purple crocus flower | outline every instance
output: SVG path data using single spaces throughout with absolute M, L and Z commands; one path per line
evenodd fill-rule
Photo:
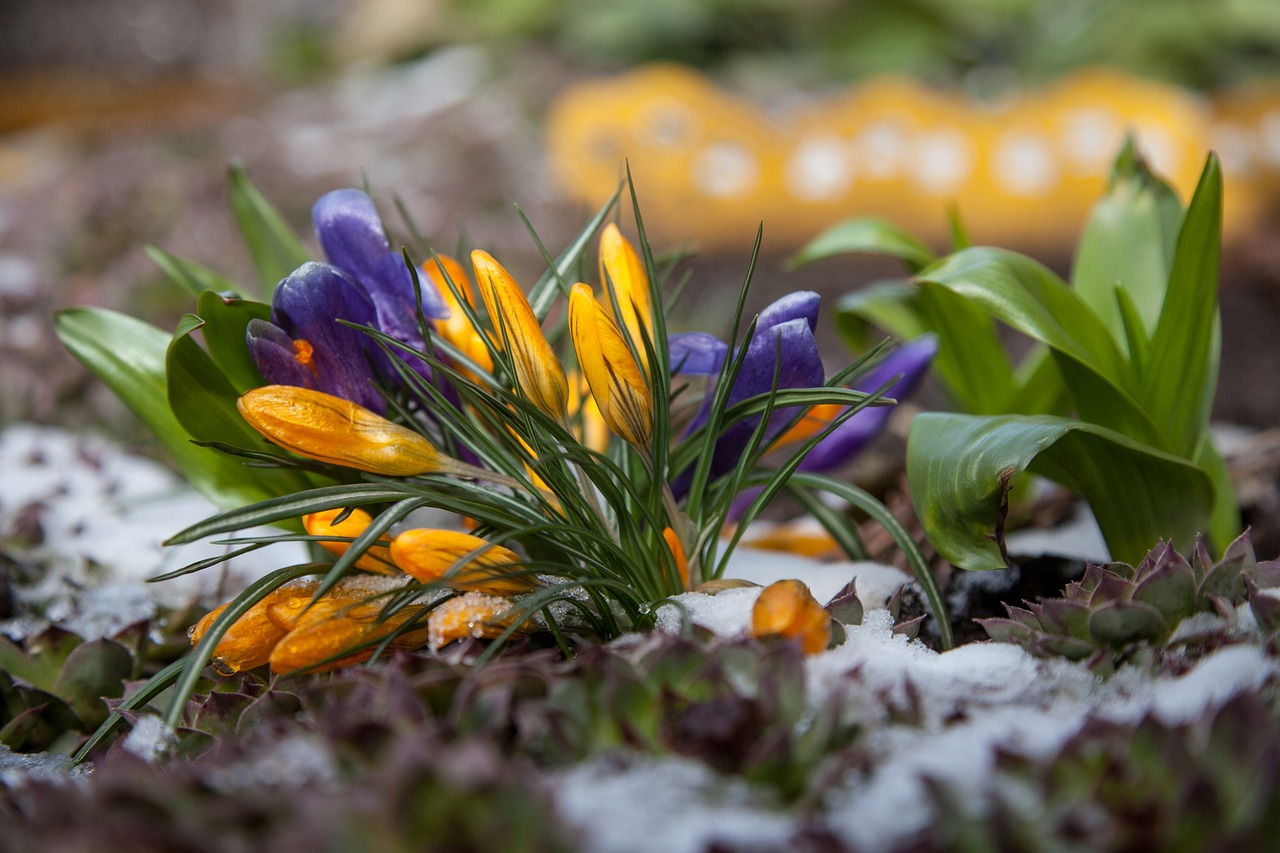
M 271 322 L 256 319 L 249 322 L 246 332 L 248 350 L 267 383 L 306 387 L 348 399 L 381 414 L 386 410 L 385 402 L 372 383 L 378 374 L 386 372 L 375 367 L 386 358 L 365 333 L 336 321 L 342 319 L 358 325 L 374 326 L 376 318 L 375 306 L 363 289 L 340 269 L 328 264 L 308 261 L 279 283 L 272 297 Z
M 823 386 L 825 374 L 814 336 L 820 302 L 819 294 L 803 291 L 783 296 L 761 312 L 727 402 L 730 406 L 750 397 L 770 392 L 775 386 L 779 389 Z M 885 426 L 891 407 L 871 407 L 851 416 L 809 453 L 802 465 L 802 470 L 826 470 L 837 467 L 862 449 Z M 853 386 L 856 390 L 873 391 L 898 372 L 903 375 L 891 389 L 899 397 L 911 392 L 936 352 L 936 341 L 928 336 L 900 347 Z M 729 356 L 729 346 L 713 336 L 696 332 L 669 336 L 669 349 L 673 373 L 716 376 Z M 723 431 L 715 445 L 710 470 L 712 480 L 734 469 L 759 422 L 759 415 L 743 420 Z M 793 407 L 775 408 L 764 437 L 767 446 L 797 413 Z M 678 498 L 687 492 L 693 473 L 688 469 L 675 478 L 671 488 Z M 710 394 L 689 428 L 691 432 L 706 423 L 710 405 Z
M 377 327 L 390 336 L 420 348 L 422 340 L 417 320 L 417 306 L 412 276 L 401 254 L 392 250 L 372 199 L 362 191 L 348 188 L 331 191 L 318 199 L 312 209 L 313 226 L 327 259 L 358 282 L 372 299 L 377 311 Z M 422 312 L 427 318 L 448 318 L 450 310 L 428 277 L 420 280 Z

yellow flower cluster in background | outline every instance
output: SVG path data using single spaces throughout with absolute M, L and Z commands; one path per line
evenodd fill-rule
M 1262 90 L 1236 93 L 1210 102 L 1174 87 L 1107 70 L 1086 70 L 1051 85 L 987 104 L 902 79 L 874 80 L 776 116 L 751 101 L 731 95 L 688 68 L 660 64 L 568 89 L 553 106 L 548 123 L 548 148 L 552 166 L 567 194 L 594 205 L 614 192 L 624 161 L 643 190 L 646 211 L 665 239 L 694 239 L 705 249 L 736 245 L 765 217 L 773 248 L 794 248 L 843 217 L 879 215 L 935 241 L 947 238 L 946 206 L 955 204 L 975 241 L 1055 247 L 1073 244 L 1081 221 L 1103 189 L 1112 158 L 1128 132 L 1136 134 L 1139 150 L 1186 198 L 1193 189 L 1206 148 L 1219 151 L 1227 177 L 1226 224 L 1229 234 L 1248 227 L 1263 200 L 1280 185 L 1280 93 Z

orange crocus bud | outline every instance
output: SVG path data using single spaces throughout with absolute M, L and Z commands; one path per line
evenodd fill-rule
M 361 535 L 372 521 L 370 513 L 356 507 L 340 524 L 333 521 L 343 512 L 338 508 L 304 515 L 302 520 L 307 533 L 313 536 L 355 538 Z M 374 545 L 368 548 L 363 555 L 356 560 L 355 567 L 367 571 L 383 574 L 398 574 L 387 547 Z M 320 540 L 319 545 L 336 556 L 342 556 L 350 547 L 350 542 Z
M 599 245 L 599 258 L 600 278 L 602 283 L 611 283 L 618 303 L 619 319 L 631 340 L 640 359 L 647 366 L 647 357 L 640 328 L 652 339 L 652 310 L 649 281 L 642 260 L 614 223 L 609 223 L 602 232 Z
M 443 454 L 419 433 L 394 423 L 348 400 L 318 391 L 294 386 L 271 385 L 246 391 L 238 400 L 238 409 L 248 423 L 270 441 L 294 453 L 319 461 L 386 476 L 411 476 L 432 473 L 470 473 L 458 462 Z
M 274 590 L 254 605 L 226 630 L 214 650 L 211 663 L 215 671 L 224 676 L 255 668 L 268 662 L 272 651 L 288 632 L 288 628 L 279 624 L 271 618 L 270 612 L 272 607 L 294 599 L 304 602 L 309 601 L 318 584 L 313 580 L 285 586 Z M 228 605 L 224 604 L 204 616 L 188 633 L 193 646 L 199 642 Z
M 428 627 L 429 645 L 434 651 L 451 642 L 469 637 L 482 638 L 497 638 L 515 622 L 513 601 L 479 592 L 469 592 L 455 598 L 447 600 L 433 609 L 428 616 Z M 532 629 L 530 623 L 526 622 L 516 629 L 518 634 Z
M 831 619 L 829 614 L 814 598 L 805 584 L 798 580 L 783 580 L 771 584 L 762 591 L 753 608 L 751 635 L 757 637 L 780 635 L 785 637 L 798 639 L 805 654 L 816 654 L 825 650 L 831 641 Z
M 390 550 L 392 558 L 404 572 L 421 581 L 428 582 L 442 581 L 454 589 L 479 591 L 500 596 L 516 595 L 532 591 L 539 583 L 534 574 L 523 566 L 523 561 L 515 552 L 475 536 L 451 530 L 419 528 L 405 531 L 393 539 Z
M 618 328 L 587 285 L 579 283 L 571 291 L 569 306 L 570 332 L 580 365 L 604 420 L 614 432 L 639 449 L 647 450 L 652 426 L 652 405 L 650 389 L 641 370 Z
M 303 670 L 322 671 L 352 665 L 370 659 L 381 642 L 421 616 L 424 605 L 405 606 L 386 618 L 382 618 L 383 602 L 333 598 L 322 598 L 297 618 L 292 629 L 274 648 L 269 659 L 271 670 L 278 674 L 289 674 Z M 391 639 L 392 648 L 418 648 L 428 642 L 428 629 L 424 626 L 409 628 Z
M 674 558 L 677 571 L 681 580 L 681 589 L 689 589 L 689 574 L 686 554 L 677 534 L 673 528 L 668 527 L 663 530 L 663 537 Z
M 481 295 L 496 333 L 494 343 L 500 350 L 509 346 L 519 391 L 532 403 L 557 420 L 564 421 L 566 414 L 568 391 L 565 373 L 542 332 L 539 322 L 523 292 L 504 268 L 485 251 L 474 250 L 471 257 Z
M 422 272 L 432 280 L 450 312 L 447 318 L 433 321 L 436 332 L 484 370 L 491 373 L 493 368 L 492 360 L 488 347 L 462 307 L 460 302 L 447 282 L 452 282 L 470 306 L 476 306 L 476 297 L 469 278 L 461 265 L 452 257 L 440 256 L 438 260 L 428 261 L 421 266 Z

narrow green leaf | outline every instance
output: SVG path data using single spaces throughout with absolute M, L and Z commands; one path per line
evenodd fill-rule
M 224 508 L 239 507 L 278 494 L 274 488 L 264 488 L 263 481 L 237 460 L 215 451 L 192 444 L 190 435 L 170 410 L 164 363 L 171 336 L 156 327 L 126 315 L 104 309 L 78 308 L 60 312 L 55 319 L 55 330 L 72 354 L 109 387 L 143 422 L 159 440 L 179 470 L 193 486 L 216 504 Z
M 203 291 L 208 290 L 223 292 L 239 292 L 240 288 L 215 270 L 178 257 L 154 245 L 149 245 L 144 249 L 150 259 L 177 284 L 194 297 L 199 297 Z
M 795 268 L 816 260 L 842 254 L 861 253 L 884 255 L 900 259 L 913 273 L 934 261 L 935 255 L 929 247 L 896 225 L 878 218 L 864 217 L 844 221 L 833 226 L 814 239 L 788 260 L 788 268 Z
M 311 259 L 310 255 L 279 213 L 255 187 L 242 167 L 233 164 L 228 171 L 228 182 L 231 205 L 240 230 L 262 286 L 262 293 L 269 296 L 278 282 L 302 264 Z
M 196 311 L 205 322 L 201 333 L 213 361 L 238 393 L 262 385 L 264 381 L 249 353 L 246 341 L 246 328 L 251 319 L 268 320 L 270 315 L 270 305 L 208 290 L 199 293 Z
M 586 250 L 597 231 L 606 220 L 617 203 L 623 187 L 621 183 L 613 195 L 581 230 L 577 236 L 533 286 L 528 295 L 531 306 L 540 321 L 545 320 L 561 291 L 560 282 L 564 281 Z
M 935 549 L 954 564 L 967 570 L 1003 567 L 1003 503 L 1006 491 L 1027 471 L 1050 478 L 1082 494 L 1094 511 L 1114 559 L 1136 563 L 1162 538 L 1182 548 L 1208 523 L 1213 501 L 1213 485 L 1205 472 L 1185 460 L 1138 443 L 1125 436 L 1095 425 L 1051 416 L 983 417 L 927 412 L 913 419 L 908 438 L 907 469 L 915 508 Z
M 210 535 L 236 531 L 264 524 L 273 524 L 283 519 L 297 518 L 304 514 L 349 506 L 394 502 L 414 493 L 409 490 L 379 483 L 365 483 L 322 487 L 272 498 L 253 505 L 231 509 L 201 521 L 170 537 L 164 544 L 173 545 L 193 542 Z
M 1168 291 L 1151 341 L 1149 366 L 1144 375 L 1138 398 L 1177 452 L 1189 458 L 1194 455 L 1207 428 L 1217 377 L 1219 312 L 1218 299 L 1222 204 L 1222 178 L 1218 158 L 1210 154 L 1183 222 L 1169 280 Z

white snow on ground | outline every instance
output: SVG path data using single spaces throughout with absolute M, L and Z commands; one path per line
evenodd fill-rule
M 23 515 L 37 509 L 43 540 L 33 552 L 53 569 L 33 587 L 19 589 L 20 596 L 50 602 L 44 610 L 66 628 L 88 637 L 108 635 L 129 624 L 153 615 L 157 602 L 179 607 L 199 595 L 214 596 L 223 588 L 234 593 L 252 578 L 305 559 L 305 547 L 293 543 L 274 545 L 236 558 L 225 565 L 158 584 L 146 584 L 147 579 L 206 557 L 225 552 L 228 548 L 203 542 L 177 547 L 163 547 L 164 539 L 217 512 L 217 508 L 159 463 L 128 453 L 107 440 L 44 427 L 13 425 L 0 432 L 0 470 L 5 486 L 0 492 L 0 536 L 11 536 Z M 11 623 L 0 625 L 4 632 L 14 636 L 43 626 Z M 254 533 L 280 533 L 261 528 Z

